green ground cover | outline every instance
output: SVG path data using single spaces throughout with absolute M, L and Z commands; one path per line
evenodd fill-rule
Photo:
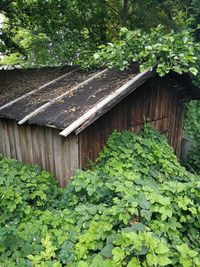
M 200 184 L 200 177 L 187 172 L 178 162 L 165 137 L 146 126 L 144 130 L 137 134 L 128 132 L 114 132 L 110 137 L 106 146 L 102 151 L 95 165 L 91 170 L 78 172 L 65 189 L 60 189 L 51 175 L 37 167 L 25 165 L 14 160 L 2 158 L 0 162 L 0 267 L 25 266 L 39 266 L 46 267 L 50 266 L 105 267 L 115 267 L 126 266 L 131 267 L 146 266 L 181 266 L 185 267 L 200 266 L 199 250 L 200 246 L 199 232 L 200 220 L 199 216 Z

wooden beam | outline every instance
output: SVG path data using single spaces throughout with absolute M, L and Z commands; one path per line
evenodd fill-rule
M 44 110 L 45 109 L 57 101 L 61 99 L 74 91 L 88 83 L 93 80 L 99 76 L 103 74 L 108 70 L 106 69 L 104 69 L 104 70 L 97 73 L 93 75 L 88 79 L 71 88 L 70 90 L 64 93 L 50 101 L 42 105 L 38 108 L 32 112 L 30 113 L 17 123 L 20 125 L 24 123 L 28 120 Z
M 141 73 L 140 73 L 126 83 L 115 91 L 109 95 L 93 107 L 85 113 L 70 125 L 63 130 L 59 134 L 65 137 L 66 137 L 72 132 L 82 125 L 82 124 L 86 122 L 91 118 L 91 120 L 87 123 L 78 131 L 75 133 L 77 134 L 85 128 L 99 117 L 110 109 L 118 102 L 144 82 L 145 80 L 151 76 L 152 76 L 153 71 L 147 70 Z M 97 116 L 96 118 L 96 114 L 98 114 Z
M 46 83 L 38 88 L 27 93 L 15 99 L 0 107 L 0 111 L 1 110 L 8 107 L 9 106 L 10 106 L 19 101 L 22 99 L 23 99 L 28 96 L 31 95 L 36 92 L 56 82 L 66 77 L 71 74 L 75 71 L 79 69 L 80 68 L 77 68 L 73 70 L 61 76 L 60 76 L 57 78 L 47 83 Z
M 92 116 L 79 127 L 75 130 L 75 134 L 77 135 L 85 129 L 100 117 L 107 112 L 114 106 L 120 102 L 122 100 L 128 95 L 136 89 L 142 84 L 150 77 L 151 77 L 152 73 L 151 71 L 150 73 L 146 74 L 147 75 L 138 80 L 126 90 L 121 94 L 117 96 L 117 97 L 110 101 L 110 103 L 99 110 Z

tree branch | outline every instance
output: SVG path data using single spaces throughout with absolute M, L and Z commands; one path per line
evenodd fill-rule
M 111 5 L 105 0 L 103 0 L 103 1 L 107 7 L 108 7 L 113 10 L 116 14 L 120 16 L 120 14 L 116 9 L 111 6 L 113 5 Z

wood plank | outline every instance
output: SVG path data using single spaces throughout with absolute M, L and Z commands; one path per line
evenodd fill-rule
M 34 158 L 35 148 L 33 145 L 32 139 L 33 141 L 32 134 L 32 127 L 30 125 L 26 125 L 25 130 L 26 128 L 26 132 L 28 147 L 28 159 L 29 163 L 33 163 L 34 162 Z
M 32 143 L 34 152 L 33 157 L 33 163 L 37 165 L 42 166 L 42 162 L 40 153 L 40 149 L 39 136 L 40 127 L 36 126 L 32 126 L 31 129 L 32 127 Z M 22 127 L 17 126 L 20 128 Z
M 64 169 L 63 174 L 64 184 L 63 182 L 64 186 L 65 186 L 67 182 L 68 181 L 70 176 L 71 176 L 70 165 L 71 158 L 70 157 L 70 142 L 69 138 L 65 138 L 61 137 L 62 139 L 62 149 L 63 165 Z
M 18 126 L 16 122 L 13 122 L 12 125 L 14 133 L 14 139 L 16 150 L 16 159 L 20 161 L 22 161 L 22 156 L 21 145 L 21 141 L 20 139 Z
M 12 158 L 16 158 L 16 145 L 14 136 L 14 132 L 13 125 L 12 121 L 9 121 L 8 119 L 7 124 L 7 131 L 9 140 L 10 150 L 10 157 Z
M 46 152 L 47 168 L 50 171 L 54 174 L 55 172 L 55 165 L 54 154 L 53 137 L 53 129 L 49 128 L 45 128 L 45 146 L 47 150 Z
M 2 141 L 3 145 L 3 155 L 7 157 L 8 157 L 7 153 L 6 144 L 6 139 L 5 141 L 6 137 L 6 133 L 7 135 L 5 128 L 5 121 L 6 120 L 2 119 L 2 131 L 3 143 Z
M 0 156 L 2 154 L 3 156 L 4 148 L 3 142 L 4 144 L 3 139 L 3 132 L 2 123 L 2 119 L 0 119 Z
M 7 125 L 7 121 L 5 120 L 4 119 L 2 127 L 3 131 L 4 145 L 5 152 L 5 156 L 11 158 L 10 143 L 9 138 Z
M 24 126 L 23 128 L 19 128 L 19 133 L 21 145 L 22 157 L 22 161 L 25 163 L 30 163 L 29 158 L 29 147 L 27 135 L 26 129 Z
M 41 164 L 43 168 L 43 169 L 47 170 L 46 158 L 45 157 L 46 152 L 45 147 L 45 142 L 44 127 L 39 127 L 37 128 L 38 132 L 38 141 L 39 145 L 40 157 Z
M 79 153 L 78 144 L 78 137 L 74 135 L 70 135 L 69 137 L 70 147 L 69 152 L 70 150 L 70 176 L 72 176 L 76 173 L 75 172 L 79 167 L 79 158 L 78 151 Z
M 61 139 L 57 133 L 57 131 L 56 130 L 53 134 L 53 147 L 54 153 L 55 169 L 55 175 L 58 180 L 60 185 L 63 186 L 62 171 L 62 156 Z

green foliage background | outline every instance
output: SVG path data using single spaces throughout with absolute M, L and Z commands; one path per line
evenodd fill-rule
M 125 266 L 182 266 L 187 267 L 200 265 L 199 250 L 200 245 L 199 232 L 200 220 L 199 216 L 200 184 L 199 176 L 192 175 L 180 166 L 165 137 L 146 126 L 144 130 L 138 134 L 127 132 L 120 133 L 114 132 L 110 137 L 106 146 L 101 153 L 93 170 L 79 171 L 75 177 L 71 180 L 66 189 L 60 189 L 56 187 L 51 176 L 46 172 L 42 171 L 36 167 L 26 166 L 14 160 L 0 159 L 0 190 L 1 194 L 0 209 L 0 266 L 4 267 L 11 266 L 52 266 L 56 267 L 63 266 L 93 267 L 102 266 L 108 267 Z
M 139 29 L 149 32 L 151 29 L 155 29 L 158 25 L 162 25 L 166 31 L 180 32 L 189 28 L 196 29 L 200 21 L 199 13 L 200 7 L 198 0 L 185 0 L 181 1 L 177 0 L 166 0 L 162 1 L 154 0 L 146 0 L 142 1 L 138 0 L 85 0 L 84 2 L 80 0 L 46 0 L 42 1 L 38 0 L 1 0 L 0 7 L 0 12 L 4 17 L 4 26 L 0 30 L 0 52 L 7 56 L 2 60 L 2 64 L 30 66 L 58 65 L 72 63 L 77 63 L 80 59 L 85 58 L 97 51 L 99 45 L 105 45 L 109 42 L 115 42 L 119 37 L 119 31 L 123 26 L 132 31 Z M 195 40 L 199 42 L 199 32 L 195 30 Z
M 187 136 L 192 139 L 192 147 L 191 147 L 186 159 L 187 160 L 182 163 L 186 166 L 186 168 L 194 173 L 200 174 L 200 157 L 199 153 L 200 149 L 200 101 L 191 101 L 188 105 L 186 111 L 186 113 L 184 125 L 184 131 L 186 135 Z

